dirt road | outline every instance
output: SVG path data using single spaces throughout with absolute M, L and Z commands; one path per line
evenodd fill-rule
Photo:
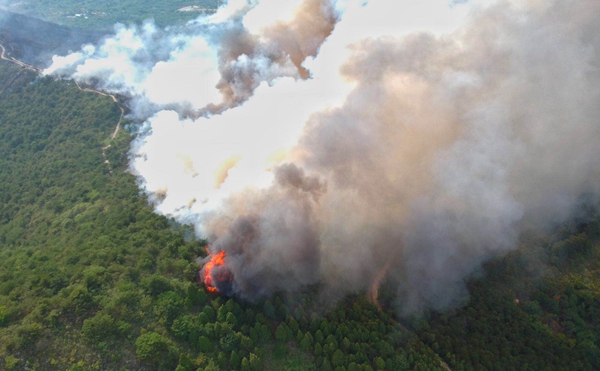
M 110 97 L 118 106 L 121 112 L 120 117 L 112 134 L 111 135 L 111 139 L 114 139 L 118 133 L 120 129 L 121 125 L 125 112 L 124 108 L 120 105 L 117 99 L 114 95 L 91 89 L 83 88 L 75 81 L 77 87 L 82 91 L 95 93 L 101 95 Z M 42 71 L 36 67 L 25 63 L 11 57 L 6 57 L 6 50 L 4 46 L 0 44 L 0 59 L 13 63 L 23 68 L 34 72 L 41 75 Z M 102 154 L 105 162 L 109 168 L 110 174 L 112 174 L 112 168 L 110 163 L 106 156 L 105 151 L 111 146 L 109 145 L 102 148 Z M 6 88 L 6 87 L 10 86 L 15 79 L 21 74 L 23 70 L 21 70 L 18 74 L 14 76 L 4 89 L 0 92 L 0 96 Z

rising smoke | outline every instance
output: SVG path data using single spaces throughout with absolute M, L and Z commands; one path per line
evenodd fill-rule
M 140 29 L 121 27 L 99 47 L 85 46 L 81 52 L 57 58 L 48 72 L 69 77 L 129 97 L 134 118 L 144 122 L 132 145 L 130 167 L 158 212 L 194 225 L 199 236 L 209 239 L 212 251 L 226 251 L 225 268 L 234 279 L 221 288 L 251 301 L 277 291 L 294 292 L 307 284 L 322 283 L 326 294 L 336 295 L 364 291 L 389 267 L 388 278 L 396 283 L 404 312 L 461 305 L 467 297 L 464 279 L 484 263 L 513 249 L 524 226 L 542 227 L 568 218 L 580 195 L 600 192 L 600 95 L 600 3 L 594 0 L 496 1 L 449 2 L 440 0 L 414 2 L 333 0 L 275 1 L 251 2 L 232 0 L 215 15 L 197 20 L 183 28 L 159 30 L 148 24 Z

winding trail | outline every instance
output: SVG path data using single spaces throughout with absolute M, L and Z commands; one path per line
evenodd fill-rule
M 82 91 L 95 93 L 103 96 L 107 96 L 111 98 L 118 106 L 121 112 L 121 114 L 114 131 L 112 135 L 111 134 L 111 139 L 114 139 L 118 133 L 120 129 L 121 123 L 124 116 L 125 112 L 124 108 L 120 105 L 117 99 L 114 95 L 106 93 L 100 91 L 87 88 L 82 88 L 76 80 L 75 82 L 76 86 Z
M 0 59 L 5 60 L 18 65 L 19 66 L 25 69 L 28 69 L 38 74 L 40 74 L 42 71 L 38 68 L 18 60 L 12 57 L 6 57 L 6 50 L 4 46 L 0 44 L 1 53 L 0 54 Z
M 118 133 L 120 129 L 122 120 L 124 116 L 125 112 L 124 108 L 120 105 L 117 99 L 114 95 L 95 90 L 87 88 L 82 88 L 76 80 L 75 83 L 79 90 L 86 92 L 90 92 L 109 97 L 117 104 L 121 112 L 121 115 L 111 136 L 111 139 L 114 139 Z M 111 147 L 110 143 L 109 145 L 101 147 L 102 151 L 102 155 L 104 159 L 104 163 L 108 166 L 110 175 L 114 174 L 113 173 L 112 167 L 106 155 L 106 150 Z
M 4 60 L 17 65 L 22 68 L 22 69 L 11 78 L 0 92 L 1 96 L 7 88 L 8 89 L 19 76 L 26 70 L 30 70 L 38 74 L 42 71 L 37 68 L 15 59 L 11 57 L 6 57 L 6 50 L 4 46 L 0 44 L 0 50 L 1 48 L 0 56 L 0 60 Z
M 6 55 L 6 48 L 0 43 L 0 59 L 13 63 L 21 67 L 23 69 L 15 75 L 0 92 L 0 96 L 9 87 L 24 70 L 29 70 L 39 75 L 42 73 L 42 70 L 34 66 L 28 64 Z M 79 90 L 86 92 L 96 93 L 97 94 L 110 97 L 118 106 L 121 112 L 120 117 L 113 132 L 109 138 L 114 139 L 118 133 L 121 127 L 121 123 L 125 114 L 125 110 L 119 103 L 117 99 L 114 95 L 105 93 L 100 91 L 87 88 L 82 88 L 76 80 L 75 83 Z M 106 156 L 105 152 L 111 145 L 109 145 L 102 147 L 102 154 L 104 159 L 104 163 L 108 166 L 110 174 L 113 175 L 112 167 L 109 160 Z

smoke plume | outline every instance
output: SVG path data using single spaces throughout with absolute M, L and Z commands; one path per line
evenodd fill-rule
M 458 1 L 429 0 L 420 2 L 376 1 L 265 1 L 251 4 L 232 0 L 215 15 L 194 21 L 183 29 L 157 30 L 149 24 L 140 29 L 121 27 L 99 47 L 87 46 L 80 52 L 56 59 L 49 71 L 131 97 L 134 118 L 144 122 L 132 145 L 130 167 L 158 212 L 194 225 L 199 236 L 209 239 L 212 252 L 226 251 L 225 265 L 233 280 L 218 288 L 252 301 L 276 291 L 294 292 L 307 285 L 321 282 L 325 295 L 335 296 L 364 291 L 388 269 L 388 279 L 396 284 L 403 312 L 459 306 L 469 296 L 463 281 L 486 261 L 514 249 L 524 227 L 542 227 L 567 219 L 581 196 L 600 192 L 600 103 L 600 3 L 594 0 Z

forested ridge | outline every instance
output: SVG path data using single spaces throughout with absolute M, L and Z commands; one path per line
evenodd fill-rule
M 19 370 L 307 370 L 443 370 L 442 360 L 454 370 L 535 370 L 546 369 L 587 370 L 600 369 L 600 275 L 598 239 L 600 229 L 594 209 L 587 212 L 585 218 L 547 233 L 524 236 L 521 247 L 504 258 L 490 262 L 469 284 L 472 297 L 464 307 L 443 313 L 433 312 L 399 318 L 393 292 L 381 288 L 382 311 L 360 294 L 346 299 L 334 307 L 323 307 L 316 285 L 293 297 L 277 295 L 255 304 L 210 293 L 196 283 L 197 257 L 205 255 L 204 243 L 195 239 L 191 230 L 154 213 L 126 168 L 130 134 L 122 129 L 114 139 L 109 138 L 121 113 L 111 98 L 79 90 L 73 83 L 34 75 L 2 60 L 0 70 L 0 184 L 0 369 Z M 111 144 L 105 152 L 113 171 L 105 164 L 101 148 Z
M 432 351 L 383 312 L 361 297 L 350 299 L 326 315 L 312 302 L 317 296 L 309 292 L 293 306 L 285 305 L 282 296 L 254 304 L 206 293 L 194 280 L 198 266 L 194 259 L 205 254 L 203 244 L 193 238 L 190 230 L 154 213 L 139 192 L 133 176 L 125 172 L 130 135 L 122 129 L 113 141 L 109 137 L 120 115 L 119 108 L 110 98 L 80 91 L 73 83 L 38 77 L 26 71 L 1 97 L 0 190 L 2 205 L 0 216 L 0 368 L 11 369 L 162 369 L 166 370 L 227 369 L 355 369 L 420 367 L 424 369 L 440 368 L 440 360 Z M 2 61 L 2 76 L 19 73 L 19 69 Z M 112 175 L 102 156 L 101 147 L 112 144 L 105 152 L 113 169 Z

